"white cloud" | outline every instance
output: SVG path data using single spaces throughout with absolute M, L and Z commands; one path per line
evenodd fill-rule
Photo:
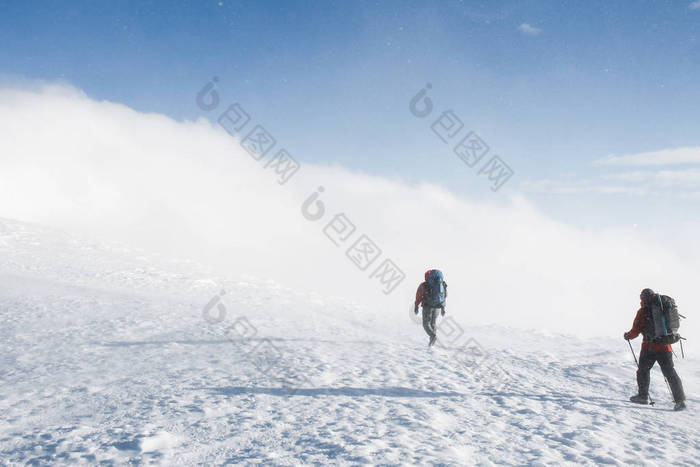
M 610 168 L 634 168 L 639 170 L 606 173 L 584 179 L 571 178 L 535 180 L 523 182 L 520 187 L 526 192 L 534 193 L 569 194 L 584 194 L 588 193 L 607 194 L 623 194 L 641 196 L 672 195 L 679 198 L 694 199 L 689 193 L 695 193 L 700 185 L 700 168 L 671 169 L 667 166 L 700 164 L 700 147 L 682 147 L 650 152 L 617 156 L 613 155 L 595 161 L 593 165 Z
M 657 151 L 626 155 L 611 155 L 605 158 L 596 161 L 596 165 L 617 166 L 641 166 L 664 165 L 687 164 L 693 164 L 700 163 L 700 147 L 680 147 L 682 148 L 666 149 Z
M 700 9 L 700 0 L 698 0 L 689 4 L 689 8 L 695 10 Z
M 424 270 L 437 265 L 445 270 L 450 287 L 449 309 L 461 324 L 488 322 L 577 333 L 616 335 L 630 326 L 640 288 L 650 285 L 682 298 L 685 308 L 700 308 L 695 292 L 697 259 L 689 239 L 686 258 L 672 255 L 667 241 L 650 241 L 633 229 L 590 232 L 559 223 L 540 213 L 523 197 L 485 202 L 459 198 L 435 185 L 415 186 L 333 167 L 305 165 L 287 185 L 279 186 L 273 173 L 251 158 L 224 130 L 208 121 L 178 122 L 164 116 L 139 113 L 119 104 L 93 101 L 77 91 L 53 88 L 36 91 L 0 90 L 0 216 L 33 221 L 123 242 L 168 254 L 192 258 L 230 275 L 248 274 L 275 279 L 290 286 L 348 297 L 400 322 L 407 319 L 407 310 Z M 365 233 L 384 251 L 380 260 L 390 257 L 408 276 L 394 293 L 385 297 L 377 282 L 369 279 L 375 264 L 360 272 L 346 256 L 347 245 L 335 246 L 323 233 L 324 226 L 338 213 L 344 213 L 358 228 L 352 240 Z M 312 222 L 301 216 L 301 205 L 320 184 L 325 188 L 322 198 L 326 211 L 323 220 Z M 252 296 L 251 307 L 260 306 Z
M 602 178 L 625 182 L 642 183 L 653 188 L 663 189 L 696 187 L 700 186 L 700 168 L 689 168 L 691 169 L 678 170 L 640 171 L 606 175 Z
M 520 186 L 522 190 L 528 193 L 551 194 L 567 195 L 574 194 L 616 194 L 639 195 L 645 195 L 649 194 L 649 190 L 644 187 L 639 187 L 627 186 L 620 184 L 609 184 L 602 180 L 585 179 L 581 180 L 559 180 L 543 179 L 522 182 Z
M 542 30 L 539 28 L 533 26 L 528 23 L 522 23 L 518 28 L 518 30 L 522 33 L 526 35 L 535 36 L 541 34 Z
M 521 183 L 520 188 L 527 193 L 568 195 L 579 194 L 622 194 L 634 196 L 654 196 L 662 194 L 669 194 L 686 198 L 689 192 L 694 192 L 700 185 L 700 169 L 693 168 L 682 170 L 637 171 L 605 174 L 596 177 L 584 179 L 561 179 L 557 180 L 547 179 L 525 181 Z

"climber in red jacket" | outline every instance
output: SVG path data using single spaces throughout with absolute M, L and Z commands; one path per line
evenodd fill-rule
M 652 300 L 658 300 L 659 295 L 649 288 L 643 290 L 640 295 L 641 307 L 637 313 L 633 323 L 632 329 L 623 334 L 626 340 L 635 339 L 640 333 L 644 336 L 639 357 L 637 374 L 638 394 L 629 398 L 632 402 L 643 404 L 649 404 L 650 371 L 654 364 L 658 362 L 664 376 L 668 382 L 674 398 L 676 411 L 685 409 L 685 396 L 681 380 L 674 368 L 672 349 L 671 345 L 653 342 L 653 322 L 651 316 L 651 306 Z
M 414 306 L 414 312 L 417 316 L 419 304 L 422 308 L 423 327 L 429 337 L 429 346 L 434 345 L 437 339 L 437 333 L 436 322 L 438 313 L 445 314 L 445 302 L 447 294 L 447 285 L 444 281 L 443 275 L 441 271 L 436 269 L 431 269 L 425 272 L 425 281 L 420 284 L 417 290 Z

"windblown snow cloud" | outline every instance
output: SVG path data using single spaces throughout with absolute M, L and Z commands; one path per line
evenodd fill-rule
M 254 159 L 219 125 L 208 121 L 178 122 L 161 115 L 139 113 L 120 104 L 94 101 L 78 91 L 61 85 L 31 90 L 0 89 L 0 216 L 47 224 L 172 255 L 195 259 L 229 275 L 251 274 L 296 287 L 354 299 L 381 314 L 405 321 L 417 285 L 428 267 L 442 267 L 450 284 L 448 308 L 462 325 L 488 322 L 577 333 L 617 335 L 629 326 L 641 287 L 654 286 L 678 297 L 682 308 L 696 306 L 697 258 L 676 256 L 662 244 L 644 239 L 633 230 L 582 231 L 547 218 L 519 195 L 505 202 L 476 202 L 458 197 L 435 185 L 414 186 L 339 168 L 305 164 L 289 182 L 281 185 L 276 174 Z M 350 260 L 347 249 L 364 234 L 381 249 L 381 258 L 363 271 Z M 388 296 L 372 272 L 386 257 L 406 273 L 406 279 Z M 347 244 L 331 238 L 330 221 L 342 213 L 356 228 Z M 315 215 L 302 215 L 304 202 Z M 315 220 L 320 206 L 325 213 Z

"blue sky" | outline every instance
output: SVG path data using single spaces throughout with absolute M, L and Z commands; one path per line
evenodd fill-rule
M 653 211 L 666 222 L 684 222 L 700 202 L 700 177 L 692 150 L 688 161 L 666 165 L 664 150 L 700 147 L 700 6 L 689 1 L 619 2 L 543 2 L 539 1 L 433 2 L 400 1 L 364 2 L 326 1 L 244 2 L 225 0 L 194 2 L 0 2 L 0 72 L 6 81 L 36 79 L 68 82 L 95 98 L 120 102 L 138 110 L 163 113 L 180 120 L 207 116 L 195 105 L 194 94 L 213 76 L 220 77 L 219 88 L 223 101 L 239 102 L 301 161 L 341 165 L 351 169 L 414 182 L 436 182 L 461 195 L 489 200 L 518 190 L 559 219 L 594 226 L 632 223 Z M 421 120 L 408 113 L 408 102 L 427 82 L 432 84 L 431 96 L 437 111 L 451 109 L 517 172 L 513 179 L 496 195 L 430 131 L 430 118 Z M 660 151 L 657 164 L 593 164 L 609 155 L 630 155 Z

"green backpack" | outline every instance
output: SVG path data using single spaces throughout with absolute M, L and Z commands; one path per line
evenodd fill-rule
M 650 337 L 653 342 L 663 344 L 673 344 L 679 341 L 681 337 L 678 333 L 680 325 L 680 318 L 684 316 L 679 314 L 677 306 L 674 299 L 665 295 L 657 295 L 652 298 L 650 306 Z

